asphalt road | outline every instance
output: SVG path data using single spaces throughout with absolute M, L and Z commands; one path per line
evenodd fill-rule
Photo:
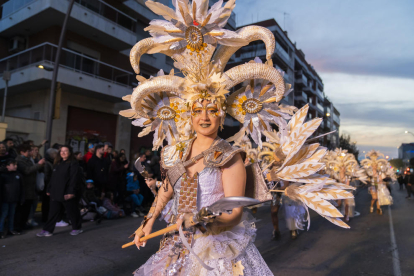
M 350 221 L 351 230 L 342 229 L 332 224 L 311 211 L 311 225 L 309 231 L 302 231 L 297 240 L 291 241 L 282 216 L 281 223 L 282 238 L 278 241 L 272 241 L 269 206 L 260 207 L 256 216 L 260 221 L 256 223 L 258 229 L 256 243 L 265 260 L 275 275 L 347 275 L 396 275 L 394 265 L 400 265 L 401 275 L 414 275 L 414 222 L 413 218 L 414 200 L 407 200 L 405 191 L 399 191 L 395 185 L 393 189 L 394 203 L 391 208 L 399 260 L 393 261 L 393 249 L 391 245 L 389 210 L 385 207 L 383 216 L 369 213 L 369 196 L 366 188 L 359 190 L 356 199 L 356 210 L 362 214 Z M 99 225 L 89 222 L 83 224 L 84 233 L 78 236 L 69 236 L 70 227 L 57 228 L 54 236 L 47 238 L 39 238 L 34 235 L 41 229 L 28 231 L 23 235 L 0 240 L 0 275 L 74 275 L 78 276 L 91 275 L 129 275 L 149 258 L 159 247 L 159 238 L 147 243 L 147 246 L 139 251 L 133 247 L 121 250 L 121 245 L 129 241 L 127 237 L 138 227 L 142 219 L 129 217 L 124 219 L 103 222 Z M 158 222 L 154 230 L 163 228 L 165 224 Z

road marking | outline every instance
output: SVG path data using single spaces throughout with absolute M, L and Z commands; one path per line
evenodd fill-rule
M 401 271 L 399 256 L 395 236 L 393 224 L 392 214 L 390 205 L 388 205 L 389 222 L 390 226 L 391 246 L 391 248 L 393 263 L 394 276 L 402 276 Z

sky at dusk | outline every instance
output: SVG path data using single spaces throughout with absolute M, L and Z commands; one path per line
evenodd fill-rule
M 404 134 L 404 130 L 414 131 L 414 1 L 408 0 L 366 0 L 362 1 L 354 0 L 341 1 L 333 0 L 237 0 L 235 9 L 238 26 L 272 18 L 276 19 L 281 27 L 286 29 L 291 40 L 297 43 L 297 47 L 303 51 L 308 62 L 313 65 L 323 81 L 325 93 L 341 113 L 341 123 L 340 132 L 350 134 L 352 141 L 356 141 L 361 153 L 373 149 L 378 149 L 392 158 L 398 155 L 397 149 L 401 143 L 414 142 L 414 135 Z

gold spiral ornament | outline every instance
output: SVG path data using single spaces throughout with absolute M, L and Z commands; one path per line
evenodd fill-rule
M 200 29 L 194 26 L 191 26 L 186 29 L 185 36 L 187 43 L 187 48 L 191 50 L 192 51 L 197 51 L 197 52 L 201 51 L 207 46 L 204 42 L 203 35 Z
M 175 118 L 176 114 L 176 112 L 171 108 L 167 106 L 162 106 L 157 112 L 157 117 L 161 119 L 162 120 L 171 120 Z
M 261 111 L 263 107 L 262 103 L 258 100 L 254 98 L 250 98 L 243 102 L 242 107 L 242 109 L 248 113 L 253 114 L 257 113 Z

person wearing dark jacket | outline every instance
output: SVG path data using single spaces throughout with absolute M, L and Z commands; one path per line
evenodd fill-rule
M 59 151 L 58 150 L 53 148 L 50 148 L 46 150 L 45 159 L 46 161 L 44 167 L 44 182 L 45 186 L 43 190 L 42 192 L 41 190 L 42 206 L 41 210 L 42 214 L 42 222 L 46 222 L 48 218 L 50 203 L 50 199 L 48 195 L 47 194 L 49 183 L 50 182 L 53 170 L 53 163 L 57 156 Z
M 77 235 L 83 232 L 81 228 L 81 218 L 80 211 L 78 208 L 78 198 L 76 197 L 79 180 L 79 163 L 74 158 L 72 150 L 69 146 L 63 146 L 60 150 L 59 155 L 55 162 L 51 178 L 48 187 L 47 193 L 50 197 L 50 209 L 48 219 L 41 232 L 36 235 L 39 237 L 48 237 L 52 236 L 57 221 L 60 217 L 60 213 L 62 208 L 66 210 L 68 217 L 72 224 L 72 228 L 71 235 Z
M 7 161 L 11 159 L 13 160 L 15 159 L 11 158 L 7 151 L 7 148 L 5 143 L 1 142 L 0 145 L 0 173 L 5 172 L 7 172 L 7 168 L 6 167 Z
M 125 161 L 125 154 L 121 154 L 112 160 L 109 172 L 108 189 L 108 190 L 113 193 L 114 197 L 116 198 L 115 202 L 119 203 L 119 199 L 122 198 L 125 192 L 126 184 L 123 179 L 126 177 L 126 171 L 129 165 L 130 164 L 123 164 L 124 159 Z
M 9 138 L 8 138 L 3 141 L 6 145 L 7 146 L 8 154 L 11 157 L 9 158 L 15 159 L 18 155 L 16 148 L 15 148 L 13 139 Z
M 87 164 L 87 178 L 93 180 L 96 188 L 101 192 L 107 187 L 109 166 L 110 164 L 107 158 L 104 158 L 104 149 L 103 145 L 97 145 L 95 149 L 95 153 L 92 157 Z
M 7 172 L 5 172 L 0 175 L 1 193 L 1 203 L 2 201 L 1 210 L 2 210 L 0 220 L 0 238 L 3 239 L 7 233 L 3 232 L 6 218 L 8 218 L 8 223 L 9 233 L 12 235 L 19 235 L 20 233 L 14 230 L 14 219 L 15 211 L 17 204 L 23 203 L 23 184 L 22 177 L 18 171 L 17 173 L 17 162 L 13 160 L 8 160 L 7 165 L 6 163 Z
M 36 190 L 36 186 L 37 172 L 43 168 L 46 159 L 42 159 L 35 165 L 30 158 L 30 153 L 31 149 L 30 145 L 23 144 L 20 145 L 18 150 L 20 155 L 16 158 L 17 164 L 17 168 L 18 172 L 22 175 L 24 188 L 24 201 L 22 205 L 18 205 L 16 209 L 16 219 L 15 217 L 16 226 L 19 230 L 24 229 L 29 216 L 32 205 L 37 196 Z

